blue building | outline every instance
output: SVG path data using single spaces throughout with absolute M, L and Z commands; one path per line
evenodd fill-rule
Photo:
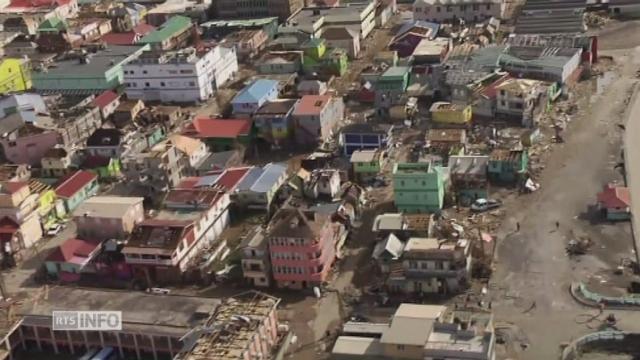
M 340 143 L 343 149 L 343 154 L 346 156 L 351 156 L 356 150 L 370 150 L 374 149 L 385 148 L 389 139 L 392 126 L 381 124 L 375 126 L 370 124 L 363 123 L 359 124 L 353 124 L 343 127 L 340 136 Z
M 234 116 L 249 117 L 268 101 L 272 101 L 277 99 L 279 95 L 279 84 L 277 80 L 258 79 L 246 87 L 239 93 L 235 96 L 231 102 L 233 109 Z

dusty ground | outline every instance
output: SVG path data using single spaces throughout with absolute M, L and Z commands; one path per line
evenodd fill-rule
M 599 89 L 600 94 L 580 101 L 578 114 L 571 123 L 566 134 L 565 144 L 559 145 L 552 152 L 540 179 L 543 188 L 536 193 L 515 198 L 507 202 L 508 216 L 498 234 L 499 243 L 494 275 L 490 287 L 497 323 L 515 326 L 516 337 L 528 347 L 523 352 L 517 344 L 508 352 L 512 358 L 529 359 L 552 359 L 558 356 L 560 343 L 591 331 L 585 324 L 578 324 L 576 317 L 584 313 L 594 314 L 594 310 L 581 307 L 569 296 L 568 287 L 572 281 L 588 279 L 592 274 L 615 265 L 620 258 L 632 255 L 628 224 L 593 224 L 593 218 L 587 211 L 604 183 L 622 178 L 613 166 L 619 161 L 621 132 L 617 126 L 622 121 L 627 99 L 633 86 L 638 65 L 632 60 L 639 53 L 634 49 L 610 52 L 619 66 L 614 80 Z M 564 246 L 573 233 L 584 234 L 596 242 L 594 250 L 588 255 L 575 259 L 567 257 Z M 638 323 L 640 314 L 633 312 L 618 313 L 620 328 L 628 330 L 640 330 Z M 516 221 L 521 224 L 521 232 L 514 232 Z M 556 230 L 556 221 L 560 222 L 560 228 Z

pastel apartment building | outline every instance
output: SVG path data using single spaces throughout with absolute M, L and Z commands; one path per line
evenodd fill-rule
M 341 225 L 331 221 L 330 217 L 294 208 L 283 208 L 275 214 L 268 231 L 269 251 L 275 285 L 280 288 L 303 289 L 321 285 L 327 279 L 336 254 L 336 245 L 341 234 Z
M 131 232 L 136 224 L 144 220 L 144 216 L 143 197 L 95 196 L 94 196 L 86 200 L 75 209 L 72 215 L 77 227 L 77 232 L 80 237 L 84 238 L 100 240 L 117 239 L 125 239 L 127 235 Z
M 180 281 L 193 262 L 200 254 L 203 247 L 215 247 L 214 254 L 212 260 L 220 256 L 226 247 L 226 243 L 217 241 L 220 235 L 229 223 L 229 214 L 228 210 L 230 203 L 229 194 L 209 189 L 175 189 L 168 192 L 165 198 L 163 207 L 155 216 L 136 225 L 123 251 L 126 257 L 126 262 L 132 266 L 136 277 L 144 279 L 150 279 L 158 283 L 172 283 Z
M 288 174 L 286 163 L 270 163 L 262 167 L 254 167 L 249 170 L 237 187 L 232 196 L 235 202 L 241 207 L 271 211 L 271 206 L 281 186 L 286 182 Z
M 337 125 L 344 117 L 345 105 L 341 97 L 334 97 L 330 95 L 306 95 L 301 98 L 296 107 L 292 115 L 294 123 L 295 138 L 298 144 L 315 144 L 322 143 L 323 139 L 327 139 L 331 137 Z
M 409 213 L 425 213 L 436 212 L 442 209 L 444 201 L 444 179 L 442 169 L 430 163 L 396 163 L 393 169 L 393 187 L 395 204 L 399 211 Z
M 493 17 L 498 19 L 502 18 L 506 6 L 504 0 L 474 0 L 461 2 L 454 0 L 416 0 L 413 4 L 413 16 L 414 20 L 430 21 L 436 23 L 451 23 L 457 20 L 463 20 L 469 23 L 474 23 L 484 21 Z
M 102 249 L 101 242 L 93 240 L 71 238 L 66 240 L 59 246 L 54 249 L 45 259 L 44 264 L 48 274 L 64 282 L 71 282 L 79 279 L 81 273 L 86 272 L 90 266 L 90 262 L 99 254 Z
M 177 102 L 198 102 L 207 100 L 213 96 L 216 89 L 231 79 L 238 72 L 238 66 L 235 49 L 217 46 L 200 53 L 191 47 L 174 51 L 159 52 L 155 51 L 146 51 L 138 58 L 123 66 L 125 90 L 128 98 L 146 101 Z
M 332 27 L 345 28 L 351 30 L 359 35 L 361 39 L 366 38 L 375 27 L 375 19 L 376 1 L 355 3 L 340 6 L 330 7 L 308 7 L 304 8 L 289 18 L 287 22 L 279 27 L 279 32 L 286 33 L 301 31 L 314 37 L 320 37 L 324 31 Z
M 305 5 L 303 0 L 269 0 L 265 1 L 253 0 L 244 0 L 240 1 L 232 0 L 221 0 L 214 4 L 218 18 L 223 19 L 245 19 L 271 17 L 278 17 L 279 21 L 285 21 Z
M 279 85 L 278 81 L 265 79 L 258 79 L 247 86 L 235 96 L 231 102 L 233 109 L 233 115 L 241 117 L 249 117 L 263 105 L 268 101 L 272 101 L 277 99 L 279 95 Z
M 3 30 L 9 32 L 15 32 L 32 35 L 35 34 L 39 25 L 46 20 L 54 17 L 65 19 L 75 17 L 78 13 L 79 9 L 77 0 L 57 0 L 53 1 L 45 0 L 11 0 L 8 5 L 0 10 L 0 21 L 3 25 Z

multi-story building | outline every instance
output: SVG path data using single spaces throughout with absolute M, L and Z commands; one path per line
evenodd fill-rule
M 332 358 L 341 360 L 348 359 L 373 359 L 460 360 L 494 360 L 496 340 L 492 315 L 484 309 L 461 307 L 451 310 L 439 305 L 405 304 L 400 305 L 389 322 L 379 323 L 347 322 L 343 327 L 342 335 L 338 337 L 332 351 Z M 362 333 L 366 329 L 366 336 Z
M 162 51 L 185 48 L 194 34 L 194 30 L 192 22 L 190 18 L 183 16 L 177 15 L 170 18 L 164 23 L 156 29 L 145 36 L 138 42 L 141 44 L 148 44 L 152 50 Z
M 220 87 L 235 75 L 238 69 L 235 49 L 217 46 L 199 54 L 195 48 L 188 48 L 170 52 L 146 51 L 138 58 L 123 67 L 126 94 L 128 98 L 146 101 L 178 102 L 193 102 L 204 101 L 212 97 L 216 89 Z
M 9 267 L 14 266 L 16 262 L 21 260 L 23 250 L 29 248 L 39 240 L 42 236 L 42 228 L 40 222 L 40 218 L 37 210 L 38 204 L 38 194 L 32 193 L 27 182 L 5 182 L 0 185 L 0 225 L 2 228 L 0 235 L 0 245 L 1 263 L 2 267 Z
M 77 0 L 56 0 L 52 1 L 44 0 L 31 1 L 19 0 L 12 0 L 8 5 L 0 10 L 0 21 L 3 25 L 3 31 L 12 32 L 16 32 L 33 35 L 41 23 L 50 18 L 56 17 L 61 19 L 65 19 L 75 17 L 78 13 L 79 9 Z
M 302 289 L 321 285 L 327 279 L 336 254 L 336 244 L 345 230 L 342 224 L 332 222 L 330 217 L 325 215 L 295 208 L 282 208 L 275 214 L 268 231 L 269 251 L 273 274 L 276 285 L 281 288 Z
M 411 238 L 399 247 L 397 252 L 393 254 L 393 259 L 385 259 L 383 252 L 377 251 L 373 254 L 380 254 L 381 268 L 386 276 L 385 285 L 389 292 L 414 295 L 433 294 L 447 294 L 459 292 L 468 284 L 472 261 L 470 249 L 470 244 L 469 240 L 449 241 L 432 238 Z M 391 249 L 396 248 L 395 244 L 387 244 L 387 242 L 398 242 L 397 237 L 391 236 L 384 241 L 380 243 L 377 249 Z
M 257 130 L 257 136 L 262 139 L 275 146 L 281 146 L 291 139 L 293 134 L 292 113 L 298 100 L 294 99 L 280 99 L 268 102 L 262 106 L 254 113 L 252 117 L 254 125 Z
M 97 94 L 107 90 L 114 89 L 122 84 L 123 78 L 122 65 L 139 56 L 147 47 L 143 46 L 109 46 L 109 48 L 95 53 L 69 54 L 62 60 L 55 62 L 55 66 L 49 67 L 45 66 L 38 69 L 32 73 L 33 88 L 45 92 L 52 92 L 69 91 L 87 94 Z
M 429 163 L 398 163 L 394 165 L 393 174 L 393 184 L 395 204 L 399 211 L 410 213 L 425 213 L 438 211 L 442 208 L 444 200 L 444 183 L 442 169 Z
M 293 14 L 304 6 L 304 0 L 244 0 L 240 1 L 230 0 L 223 0 L 215 2 L 217 17 L 221 19 L 244 18 L 253 18 L 276 17 L 281 21 L 285 21 Z
M 496 115 L 508 119 L 512 119 L 523 126 L 533 126 L 535 114 L 538 110 L 547 110 L 538 108 L 541 96 L 546 92 L 546 87 L 544 83 L 540 81 L 527 79 L 518 79 L 510 78 L 495 86 L 496 96 Z
M 205 248 L 214 248 L 209 261 L 219 258 L 226 246 L 225 241 L 219 242 L 219 236 L 229 223 L 228 209 L 230 202 L 228 193 L 207 189 L 176 189 L 170 191 L 166 196 L 163 207 L 153 218 L 145 220 L 136 225 L 123 251 L 126 257 L 126 262 L 132 266 L 135 276 L 144 280 L 160 283 L 174 283 L 182 280 L 185 273 L 193 267 Z
M 167 140 L 161 142 L 142 150 L 128 151 L 123 154 L 121 158 L 121 172 L 128 181 L 136 183 L 145 184 L 156 191 L 165 191 L 170 187 L 177 185 L 183 178 L 187 176 L 186 169 L 188 165 L 188 161 L 180 152 L 177 147 Z
M 258 55 L 266 46 L 267 41 L 269 40 L 269 35 L 263 30 L 257 29 L 255 30 L 243 30 L 232 33 L 226 36 L 223 40 L 223 44 L 230 47 L 235 48 L 239 58 L 243 60 L 251 59 Z
M 450 156 L 448 164 L 450 183 L 455 193 L 457 202 L 461 204 L 470 204 L 477 199 L 484 198 L 488 198 L 489 192 L 488 168 L 490 157 L 485 155 L 465 155 L 461 156 Z
M 84 238 L 99 240 L 118 239 L 124 239 L 133 229 L 135 225 L 144 219 L 143 197 L 137 197 L 99 196 L 95 196 L 86 200 L 77 207 L 73 213 L 74 220 L 77 226 L 78 235 Z
M 216 307 L 213 313 L 199 330 L 193 331 L 190 338 L 185 342 L 191 344 L 176 356 L 174 360 L 242 359 L 247 360 L 253 360 L 270 358 L 279 345 L 279 331 L 277 309 L 280 299 L 258 292 L 250 291 L 229 298 Z
M 337 125 L 343 120 L 345 108 L 344 102 L 341 97 L 334 97 L 330 95 L 307 95 L 302 97 L 296 105 L 292 115 L 294 121 L 296 142 L 299 144 L 318 144 L 332 137 Z
M 233 107 L 233 115 L 240 117 L 249 117 L 264 104 L 277 99 L 279 95 L 280 87 L 279 82 L 275 80 L 263 79 L 259 79 L 254 81 L 243 89 L 232 99 L 231 104 Z
M 262 167 L 255 167 L 251 168 L 243 179 L 238 185 L 232 197 L 238 206 L 242 207 L 258 209 L 270 211 L 274 200 L 280 188 L 287 181 L 287 165 L 283 163 L 270 163 Z
M 301 31 L 314 37 L 320 37 L 325 30 L 332 27 L 337 27 L 349 29 L 358 34 L 362 40 L 367 37 L 375 27 L 375 13 L 377 3 L 374 0 L 369 2 L 364 2 L 348 4 L 344 6 L 328 7 L 308 7 L 302 9 L 290 17 L 286 23 L 280 26 L 279 32 L 288 33 L 295 31 Z
M 271 266 L 269 258 L 268 244 L 264 229 L 260 226 L 256 226 L 247 236 L 245 240 L 240 246 L 242 250 L 242 257 L 241 262 L 244 280 L 251 286 L 262 287 L 269 287 L 271 284 Z
M 32 85 L 31 79 L 31 75 L 29 67 L 29 61 L 24 59 L 5 58 L 0 63 L 0 94 L 23 91 L 30 89 Z
M 413 4 L 413 16 L 414 20 L 430 21 L 436 23 L 450 22 L 450 23 L 461 20 L 474 23 L 484 21 L 491 18 L 500 18 L 503 16 L 506 2 L 503 0 L 476 0 L 466 1 L 462 3 L 454 0 L 416 0 Z

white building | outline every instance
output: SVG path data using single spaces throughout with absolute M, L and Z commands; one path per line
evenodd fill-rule
M 194 48 L 188 48 L 177 51 L 167 52 L 146 51 L 139 58 L 127 64 L 123 67 L 127 98 L 140 99 L 144 101 L 183 102 L 194 102 L 206 100 L 213 96 L 215 90 L 230 79 L 238 70 L 235 50 L 218 46 L 202 54 L 198 54 Z
M 288 21 L 284 24 L 280 25 L 278 32 L 284 34 L 301 31 L 314 37 L 320 37 L 326 29 L 333 27 L 345 28 L 358 33 L 361 39 L 365 39 L 375 27 L 375 17 L 376 1 L 356 3 L 340 6 L 325 8 L 321 8 L 311 7 L 302 9 L 290 17 Z
M 503 17 L 505 6 L 504 0 L 467 0 L 463 1 L 455 0 L 416 0 L 413 5 L 413 14 L 414 20 L 420 20 L 441 23 L 449 23 L 456 20 L 461 19 L 467 22 L 478 22 L 483 21 L 492 17 L 499 18 Z

